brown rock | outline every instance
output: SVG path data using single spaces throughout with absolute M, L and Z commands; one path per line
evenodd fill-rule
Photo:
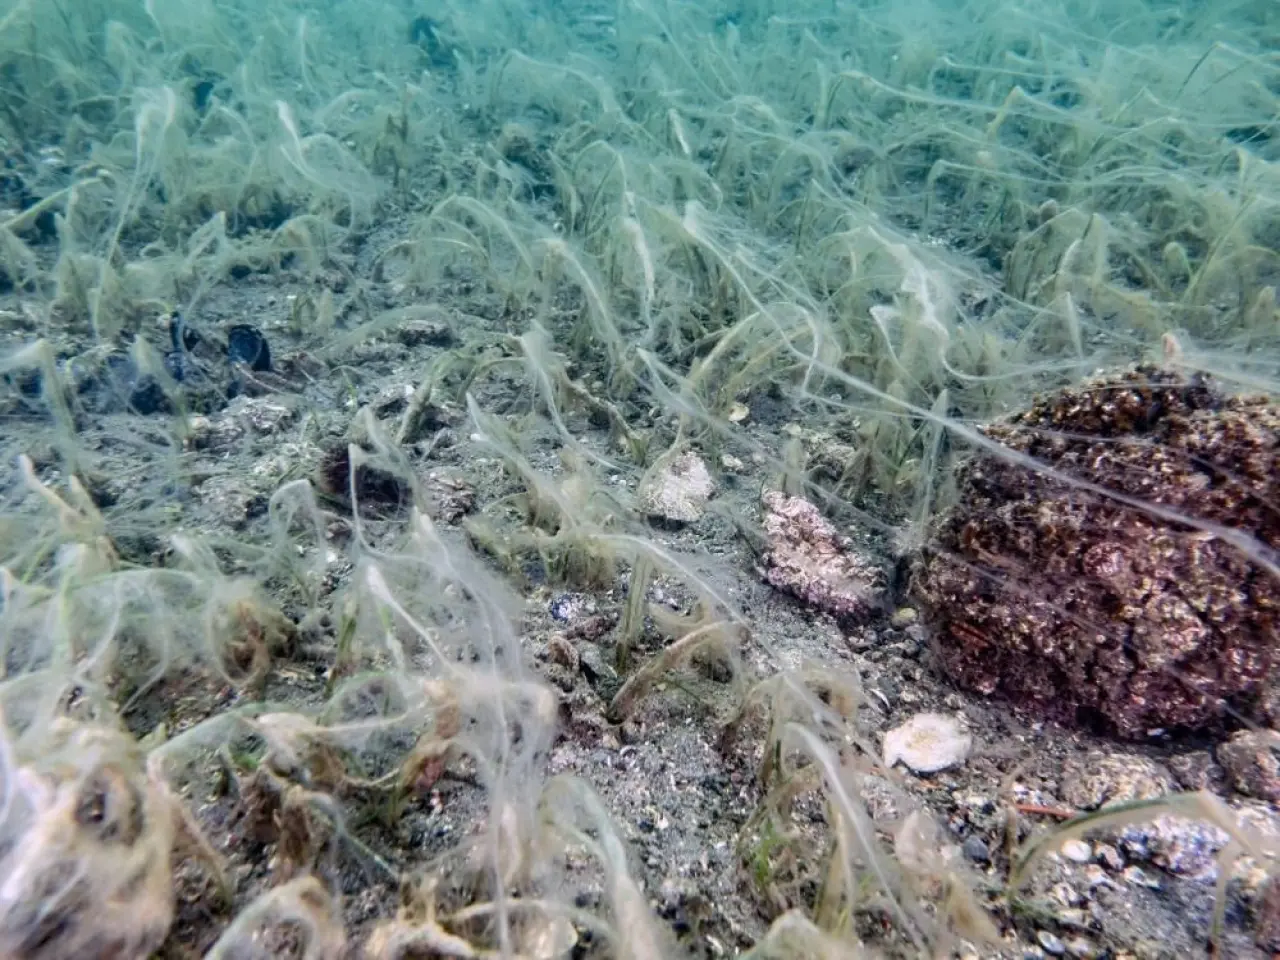
M 1277 661 L 1280 581 L 1236 546 L 1221 538 L 1116 500 L 1112 493 L 1251 536 L 1273 550 L 1280 545 L 1280 407 L 1268 399 L 1228 397 L 1206 378 L 1144 368 L 1041 399 L 1027 411 L 984 429 L 989 438 L 1052 469 L 1051 474 L 990 453 L 976 455 L 959 468 L 957 505 L 942 517 L 914 570 L 914 592 L 936 638 L 941 665 L 963 687 L 1000 695 L 1064 722 L 1098 721 L 1121 736 L 1139 738 L 1153 728 L 1205 728 L 1233 709 L 1251 715 Z
M 1090 751 L 1085 757 L 1071 757 L 1066 763 L 1063 771 L 1061 793 L 1063 799 L 1073 808 L 1084 811 L 1094 810 L 1105 805 L 1157 798 L 1175 791 L 1176 784 L 1172 776 L 1162 765 L 1146 757 Z
M 580 666 L 580 656 L 573 644 L 561 633 L 554 633 L 548 638 L 547 647 L 547 656 L 551 661 L 564 667 L 576 674 Z
M 838 533 L 833 525 L 822 516 L 814 504 L 802 497 L 790 497 L 778 491 L 766 491 L 762 498 L 764 510 L 763 526 L 768 540 L 768 547 L 762 559 L 762 576 L 771 586 L 794 596 L 810 606 L 829 613 L 842 620 L 866 613 L 876 603 L 882 587 L 882 577 L 877 568 L 857 551 L 850 539 Z
M 1256 908 L 1255 942 L 1263 949 L 1273 952 L 1280 952 L 1280 876 L 1268 878 Z
M 1226 772 L 1228 780 L 1237 791 L 1256 798 L 1275 802 L 1280 801 L 1280 760 L 1275 752 L 1280 748 L 1280 734 L 1269 730 L 1243 730 L 1237 732 L 1226 742 L 1218 746 L 1216 753 L 1218 761 Z
M 1182 788 L 1190 791 L 1206 789 L 1212 789 L 1222 783 L 1223 771 L 1215 761 L 1212 754 L 1206 750 L 1196 750 L 1170 758 L 1168 766 Z

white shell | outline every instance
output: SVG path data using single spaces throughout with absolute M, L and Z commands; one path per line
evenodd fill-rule
M 914 716 L 904 724 L 886 733 L 883 746 L 884 763 L 889 768 L 899 761 L 916 773 L 933 773 L 962 764 L 971 752 L 972 738 L 954 717 L 932 713 L 922 713 Z

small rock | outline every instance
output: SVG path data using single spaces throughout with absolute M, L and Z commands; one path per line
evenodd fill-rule
M 1063 907 L 1076 907 L 1083 903 L 1083 898 L 1079 892 L 1068 883 L 1057 883 L 1050 889 L 1050 897 Z
M 1161 888 L 1160 881 L 1137 866 L 1129 866 L 1124 869 L 1122 876 L 1124 880 L 1132 885 L 1145 887 L 1150 889 L 1157 890 Z
M 213 433 L 213 424 L 209 417 L 202 415 L 197 414 L 186 417 L 186 430 L 183 441 L 186 449 L 199 449 L 207 446 Z
M 551 600 L 548 606 L 548 611 L 553 619 L 561 623 L 571 623 L 584 615 L 594 613 L 594 604 L 590 598 L 580 594 L 566 593 L 558 595 Z
M 1090 752 L 1086 757 L 1067 760 L 1062 779 L 1062 798 L 1071 806 L 1084 811 L 1092 810 L 1107 804 L 1160 797 L 1176 791 L 1176 781 L 1163 766 L 1145 757 L 1122 754 L 1105 754 Z
M 302 464 L 309 471 L 313 469 L 322 456 L 321 450 L 313 444 L 285 441 L 270 444 L 270 452 L 253 463 L 249 472 L 255 486 L 265 497 L 269 497 L 285 478 L 296 473 Z
M 982 838 L 972 834 L 962 843 L 962 850 L 966 858 L 977 864 L 986 864 L 990 862 L 990 852 L 987 844 Z
M 577 678 L 577 673 L 555 662 L 547 664 L 544 670 L 545 678 L 555 687 L 567 694 L 573 692 L 576 686 Z
M 1280 812 L 1274 804 L 1265 801 L 1243 800 L 1237 805 L 1236 812 L 1240 823 L 1244 828 L 1257 834 L 1262 842 L 1273 848 L 1280 844 Z
M 1171 874 L 1199 879 L 1214 879 L 1217 868 L 1216 854 L 1230 839 L 1226 832 L 1210 823 L 1174 815 L 1163 815 L 1149 822 L 1126 828 L 1119 836 L 1126 853 L 1132 859 L 1147 859 Z
M 1272 877 L 1266 882 L 1256 909 L 1258 918 L 1255 928 L 1255 938 L 1258 945 L 1264 949 L 1273 952 L 1280 951 L 1280 877 Z
M 1280 801 L 1280 760 L 1276 752 L 1280 747 L 1280 734 L 1269 730 L 1240 730 L 1217 748 L 1217 758 L 1226 773 L 1228 781 L 1235 790 L 1248 796 L 1273 802 Z
M 918 615 L 916 609 L 909 607 L 904 607 L 896 610 L 889 621 L 892 627 L 901 629 L 911 625 L 916 622 Z
M 1083 872 L 1090 888 L 1104 887 L 1114 888 L 1115 884 L 1106 874 L 1103 868 L 1096 864 L 1090 864 L 1085 867 Z
M 1273 728 L 1280 728 L 1280 682 L 1271 682 L 1264 690 L 1259 703 L 1259 712 L 1262 718 Z
M 554 633 L 549 638 L 547 644 L 547 655 L 550 660 L 576 673 L 580 665 L 580 658 L 578 652 L 571 642 L 562 633 Z
M 855 550 L 849 538 L 840 535 L 811 502 L 801 497 L 789 497 L 778 491 L 767 491 L 762 498 L 764 509 L 763 525 L 769 544 L 762 561 L 762 575 L 766 582 L 816 608 L 845 619 L 865 613 L 870 609 L 881 587 L 881 575 L 875 566 Z
M 668 453 L 658 460 L 640 481 L 637 493 L 639 506 L 645 515 L 677 523 L 692 523 L 700 518 L 716 487 L 703 460 L 691 450 L 676 454 Z
M 242 430 L 264 435 L 277 432 L 292 421 L 294 417 L 294 410 L 286 404 L 270 398 L 237 397 L 228 406 L 223 416 L 227 420 L 240 425 Z
M 402 412 L 415 392 L 414 385 L 406 383 L 388 385 L 381 388 L 371 401 L 370 406 L 374 413 L 380 418 L 387 418 Z
M 1037 932 L 1037 940 L 1041 947 L 1049 954 L 1055 956 L 1060 956 L 1066 953 L 1066 947 L 1062 940 L 1048 931 L 1041 930 Z
M 1125 860 L 1116 847 L 1110 844 L 1099 844 L 1095 849 L 1095 855 L 1099 862 L 1103 864 L 1111 870 L 1118 871 L 1122 869 L 1125 865 Z
M 230 476 L 214 476 L 206 479 L 195 488 L 196 495 L 204 506 L 221 522 L 233 528 L 239 528 L 247 522 L 251 506 L 256 496 L 239 478 Z
M 1168 763 L 1170 770 L 1182 788 L 1191 791 L 1211 788 L 1223 778 L 1223 772 L 1208 750 L 1197 750 L 1171 758 Z
M 922 713 L 914 716 L 904 724 L 886 733 L 883 746 L 884 764 L 889 768 L 900 760 L 910 769 L 918 773 L 934 773 L 962 764 L 972 750 L 972 738 L 953 716 L 930 713 Z
M 593 641 L 597 640 L 609 632 L 616 622 L 616 615 L 596 613 L 583 618 L 569 625 L 566 632 L 571 638 Z
M 1090 914 L 1080 908 L 1062 908 L 1056 911 L 1055 919 L 1063 929 L 1087 929 L 1090 924 Z
M 904 819 L 907 814 L 902 807 L 902 791 L 883 778 L 873 775 L 862 777 L 860 793 L 861 799 L 875 822 L 886 822 Z
M 412 500 L 412 492 L 403 477 L 364 461 L 353 466 L 349 443 L 344 440 L 335 440 L 328 443 L 321 455 L 316 469 L 315 484 L 324 493 L 344 501 L 349 500 L 353 486 L 356 501 L 362 510 L 372 510 L 376 513 L 404 507 Z
M 404 346 L 413 347 L 425 345 L 441 347 L 449 347 L 454 341 L 453 331 L 447 323 L 420 319 L 411 321 L 397 328 L 394 335 Z
M 1060 848 L 1061 855 L 1068 860 L 1080 864 L 1089 862 L 1092 858 L 1092 851 L 1088 843 L 1077 839 L 1073 838 L 1065 841 Z
M 1068 954 L 1081 960 L 1094 960 L 1098 955 L 1098 948 L 1092 941 L 1083 937 L 1075 937 L 1065 943 Z
M 579 653 L 580 664 L 583 673 L 590 682 L 611 685 L 615 684 L 617 680 L 617 675 L 613 667 L 606 663 L 598 648 L 593 643 L 585 646 Z
M 428 509 L 432 518 L 450 524 L 455 523 L 471 511 L 475 504 L 475 492 L 463 478 L 438 471 L 431 471 L 426 478 L 425 489 L 428 499 Z

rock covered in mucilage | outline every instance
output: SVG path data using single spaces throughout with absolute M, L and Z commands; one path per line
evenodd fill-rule
M 1251 714 L 1277 664 L 1280 580 L 1234 545 L 1197 527 L 1164 519 L 1102 491 L 1247 534 L 1272 551 L 1280 545 L 1280 406 L 1266 397 L 1228 397 L 1208 378 L 1146 367 L 1043 398 L 1028 410 L 984 429 L 989 438 L 1052 469 L 1034 470 L 1007 458 L 980 451 L 959 468 L 957 505 L 942 516 L 914 568 L 913 591 L 933 630 L 942 666 L 959 684 L 985 694 L 997 694 L 1065 722 L 1100 722 L 1118 735 L 1140 739 L 1154 729 L 1210 728 L 1231 710 Z
M 691 450 L 667 454 L 654 463 L 641 480 L 637 493 L 638 504 L 644 515 L 675 523 L 691 523 L 697 521 L 704 513 L 706 505 L 715 491 L 715 485 L 703 459 Z
M 778 491 L 766 491 L 761 498 L 764 509 L 763 525 L 768 544 L 761 563 L 761 572 L 766 582 L 816 608 L 843 619 L 867 612 L 875 603 L 881 588 L 881 574 L 878 568 L 858 553 L 850 539 L 839 534 L 831 523 L 824 518 L 813 503 L 801 497 L 790 497 Z

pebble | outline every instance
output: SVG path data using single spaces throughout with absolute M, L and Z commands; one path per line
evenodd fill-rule
M 962 850 L 966 858 L 975 863 L 985 864 L 990 862 L 990 853 L 987 843 L 980 837 L 973 835 L 965 839 L 962 845 Z
M 903 607 L 895 611 L 890 620 L 891 626 L 898 628 L 904 628 L 914 623 L 917 618 L 917 611 L 909 607 Z
M 565 593 L 555 596 L 548 604 L 548 612 L 555 621 L 562 623 L 568 623 L 588 614 L 593 613 L 595 608 L 592 599 L 581 594 Z
M 611 686 L 617 682 L 617 675 L 612 666 L 605 661 L 598 648 L 593 644 L 585 645 L 578 653 L 581 670 L 591 683 L 600 683 L 606 686 Z
M 1092 858 L 1092 851 L 1089 844 L 1081 840 L 1073 838 L 1063 842 L 1060 851 L 1062 856 L 1071 861 L 1080 864 L 1089 862 Z
M 1216 879 L 1218 851 L 1228 843 L 1230 838 L 1224 830 L 1208 822 L 1174 815 L 1163 815 L 1147 824 L 1130 827 L 1121 833 L 1121 842 L 1130 859 L 1147 859 L 1172 874 L 1200 879 Z
M 1080 810 L 1093 810 L 1104 805 L 1160 797 L 1177 790 L 1177 783 L 1167 769 L 1158 763 L 1145 757 L 1122 754 L 1105 754 L 1095 751 L 1082 758 L 1074 758 L 1066 763 L 1062 778 L 1062 798 L 1069 805 Z
M 1091 960 L 1098 956 L 1098 951 L 1096 946 L 1089 939 L 1082 937 L 1076 937 L 1066 942 L 1065 946 L 1069 954 L 1082 960 Z
M 1042 930 L 1037 932 L 1037 940 L 1041 947 L 1049 954 L 1055 956 L 1060 956 L 1066 953 L 1066 947 L 1062 940 L 1053 934 L 1047 931 Z
M 240 424 L 243 431 L 251 431 L 258 434 L 271 434 L 281 430 L 293 421 L 295 413 L 292 407 L 285 403 L 268 398 L 258 398 L 238 397 L 229 404 L 224 415 L 225 419 Z
M 1113 845 L 1109 844 L 1098 844 L 1095 848 L 1095 855 L 1098 861 L 1110 869 L 1117 871 L 1121 870 L 1125 865 L 1125 861 L 1123 857 Z
M 547 647 L 547 653 L 550 660 L 576 673 L 580 666 L 580 658 L 578 652 L 571 642 L 562 633 L 554 633 L 548 638 Z
M 1096 864 L 1090 864 L 1085 867 L 1084 874 L 1090 888 L 1101 887 L 1115 888 L 1115 883 L 1107 875 L 1103 868 Z
M 1068 907 L 1074 907 L 1083 903 L 1084 899 L 1078 891 L 1068 883 L 1057 883 L 1050 889 L 1050 896 L 1056 901 L 1062 905 Z
M 1277 750 L 1280 746 L 1280 733 L 1268 730 L 1240 730 L 1217 748 L 1216 754 L 1218 762 L 1226 772 L 1228 782 L 1239 792 L 1248 796 L 1272 802 L 1280 802 L 1280 759 L 1277 755 Z
M 1197 750 L 1171 758 L 1169 762 L 1169 767 L 1181 786 L 1186 790 L 1208 789 L 1221 779 L 1223 772 L 1208 750 Z
M 1145 887 L 1149 889 L 1157 890 L 1161 889 L 1161 884 L 1159 880 L 1146 872 L 1141 867 L 1135 866 L 1130 866 L 1125 868 L 1122 874 L 1125 881 L 1133 885 Z
M 1055 917 L 1061 928 L 1080 929 L 1087 929 L 1090 924 L 1090 914 L 1081 908 L 1064 908 L 1057 911 Z
M 646 515 L 675 523 L 693 523 L 702 516 L 709 500 L 715 491 L 715 484 L 703 460 L 692 451 L 664 454 L 641 478 L 637 492 L 637 503 Z

